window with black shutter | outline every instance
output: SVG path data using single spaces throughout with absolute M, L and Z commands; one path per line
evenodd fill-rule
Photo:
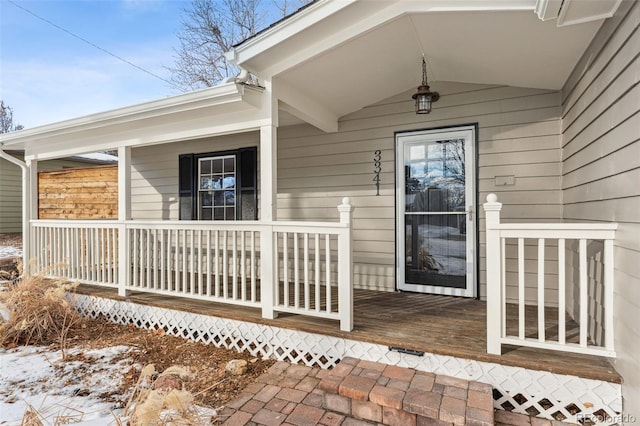
M 257 148 L 253 147 L 230 151 L 193 154 L 184 154 L 179 156 L 179 182 L 180 220 L 257 220 Z

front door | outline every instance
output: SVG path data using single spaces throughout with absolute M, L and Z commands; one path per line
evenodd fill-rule
M 400 133 L 396 134 L 397 215 L 397 268 L 398 286 L 400 290 L 472 297 L 476 296 L 475 271 L 475 164 L 475 126 L 460 127 Z

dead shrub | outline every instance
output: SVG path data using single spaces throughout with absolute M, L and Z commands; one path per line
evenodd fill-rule
M 26 273 L 0 293 L 0 310 L 4 310 L 6 315 L 2 315 L 0 319 L 0 345 L 5 346 L 9 344 L 22 345 L 36 344 L 43 345 L 58 343 L 64 358 L 68 334 L 71 327 L 80 322 L 80 317 L 67 298 L 68 292 L 73 292 L 79 283 L 70 283 L 64 279 L 51 279 L 45 278 L 46 272 L 41 272 L 33 275 Z

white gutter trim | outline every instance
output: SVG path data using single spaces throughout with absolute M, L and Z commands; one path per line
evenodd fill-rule
M 29 183 L 30 177 L 29 168 L 25 162 L 18 159 L 9 154 L 4 151 L 2 145 L 0 145 L 0 157 L 20 167 L 22 171 L 22 241 L 23 246 L 22 273 L 28 268 L 28 259 L 30 248 L 30 208 L 29 203 L 30 199 L 29 195 L 30 181 Z

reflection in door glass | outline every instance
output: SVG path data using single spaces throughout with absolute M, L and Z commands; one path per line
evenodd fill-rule
M 465 155 L 463 139 L 452 139 L 454 140 L 435 141 L 413 144 L 407 144 L 405 148 L 405 181 L 406 185 L 405 212 L 463 212 L 465 208 Z
M 453 215 L 406 215 L 406 249 L 405 276 L 408 283 L 430 285 L 438 285 L 448 287 L 464 288 L 466 281 L 466 214 L 457 214 Z
M 405 144 L 404 158 L 405 180 L 405 230 L 406 234 L 405 279 L 408 284 L 435 285 L 444 287 L 465 288 L 467 268 L 466 261 L 466 247 L 465 178 L 465 162 L 464 139 L 449 139 L 451 140 L 427 141 Z

